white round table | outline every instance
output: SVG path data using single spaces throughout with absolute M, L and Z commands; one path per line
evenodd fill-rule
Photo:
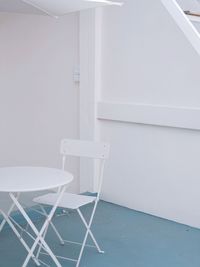
M 26 250 L 27 250 L 28 254 L 22 266 L 22 267 L 26 267 L 31 258 L 33 259 L 37 266 L 40 266 L 40 262 L 34 254 L 35 249 L 39 245 L 43 247 L 55 263 L 57 267 L 62 267 L 58 260 L 49 247 L 43 237 L 43 235 L 48 226 L 65 191 L 67 186 L 73 179 L 73 175 L 70 173 L 62 170 L 50 168 L 40 167 L 5 167 L 0 169 L 0 192 L 8 193 L 12 201 L 12 204 L 7 214 L 0 210 L 4 218 L 0 226 L 0 232 L 1 232 L 6 222 L 8 223 Z M 58 196 L 40 231 L 36 227 L 29 217 L 26 211 L 23 207 L 19 201 L 19 197 L 21 193 L 29 192 L 33 192 L 54 189 L 58 187 Z M 34 242 L 31 249 L 22 237 L 15 225 L 16 222 L 14 220 L 10 215 L 15 207 L 17 207 L 19 211 L 23 216 L 26 220 L 32 230 L 35 234 Z
M 32 192 L 39 191 L 48 190 L 60 187 L 69 184 L 73 180 L 73 176 L 71 173 L 57 169 L 41 167 L 5 167 L 0 169 L 0 192 L 21 192 L 19 193 L 28 192 Z

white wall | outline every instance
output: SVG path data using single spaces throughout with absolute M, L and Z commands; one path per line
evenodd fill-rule
M 80 111 L 81 115 L 80 129 L 81 137 L 99 138 L 97 131 L 100 125 L 100 138 L 111 143 L 111 158 L 107 165 L 102 197 L 106 200 L 138 210 L 191 225 L 200 227 L 200 214 L 198 209 L 200 181 L 199 183 L 200 166 L 198 161 L 200 152 L 199 114 L 200 108 L 199 74 L 200 60 L 193 48 L 159 1 L 138 1 L 126 0 L 126 5 L 121 8 L 108 7 L 103 9 L 102 19 L 91 11 L 82 14 L 80 23 L 81 29 L 80 42 L 86 46 L 80 49 L 81 67 L 85 69 L 81 79 Z M 73 69 L 78 63 L 78 15 L 70 15 L 58 21 L 51 18 L 40 16 L 0 14 L 0 87 L 0 120 L 1 124 L 0 153 L 1 166 L 14 165 L 36 165 L 59 166 L 59 155 L 58 150 L 59 142 L 62 137 L 78 137 L 79 127 L 78 128 L 79 97 L 78 86 L 73 83 Z M 78 175 L 78 165 L 74 162 L 70 162 L 70 169 Z M 125 110 L 137 110 L 127 119 Z M 78 191 L 79 184 L 77 179 L 71 190 Z M 97 106 L 98 124 L 95 120 L 94 111 Z M 102 33 L 95 32 L 102 23 Z M 89 24 L 95 22 L 95 26 L 88 29 Z M 98 44 L 101 38 L 101 52 Z M 98 73 L 101 69 L 101 80 Z M 90 89 L 94 86 L 95 93 Z M 90 113 L 86 108 L 88 103 Z M 98 99 L 99 104 L 94 102 Z M 180 121 L 184 124 L 175 123 Z
M 103 199 L 141 211 L 190 225 L 200 227 L 200 217 L 199 208 L 200 196 L 199 192 L 200 184 L 200 132 L 192 129 L 198 129 L 200 101 L 200 78 L 199 74 L 200 64 L 200 59 L 196 52 L 165 9 L 159 0 L 151 1 L 142 0 L 138 1 L 127 0 L 123 8 L 108 8 L 103 10 L 102 25 L 102 61 L 101 72 L 102 76 L 101 93 L 98 116 L 101 120 L 101 139 L 111 143 L 111 158 L 107 166 L 103 191 Z M 133 113 L 139 103 L 140 113 L 133 114 L 126 121 L 124 109 L 128 104 Z M 177 118 L 185 122 L 182 130 L 180 124 L 173 124 Z M 147 115 L 146 105 L 151 107 Z M 191 110 L 194 110 L 194 116 L 190 115 Z M 194 124 L 190 127 L 191 119 Z M 117 105 L 113 110 L 113 103 Z M 145 120 L 150 117 L 150 121 Z
M 62 137 L 78 137 L 79 133 L 79 92 L 78 85 L 73 82 L 73 72 L 79 63 L 79 46 L 78 42 L 79 38 L 79 19 L 78 14 L 72 14 L 56 20 L 47 16 L 14 14 L 1 13 L 0 16 L 0 166 L 17 165 L 29 165 L 57 167 L 61 167 L 61 159 L 59 153 L 59 143 Z M 74 161 L 69 161 L 69 169 L 75 173 L 75 180 L 71 188 L 72 192 L 79 190 L 78 172 L 78 164 Z M 8 202 L 2 197 L 0 201 Z

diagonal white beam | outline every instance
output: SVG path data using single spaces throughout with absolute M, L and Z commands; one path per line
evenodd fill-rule
M 185 35 L 197 52 L 200 56 L 200 34 L 192 23 L 175 0 L 161 0 L 161 1 L 173 18 Z

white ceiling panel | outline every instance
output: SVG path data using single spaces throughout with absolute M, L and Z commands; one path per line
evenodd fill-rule
M 118 0 L 114 1 L 110 0 L 0 0 L 0 12 L 6 12 L 34 14 L 46 14 L 44 13 L 54 16 L 60 16 L 69 13 L 86 9 L 102 6 L 115 4 L 120 6 L 121 2 Z
M 61 16 L 62 15 L 69 13 L 86 9 L 98 7 L 108 5 L 119 5 L 119 7 L 122 3 L 118 1 L 104 0 L 55 0 L 23 0 L 24 2 L 33 6 L 51 15 Z

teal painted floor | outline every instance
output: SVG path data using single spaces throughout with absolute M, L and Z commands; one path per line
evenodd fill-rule
M 99 254 L 92 248 L 86 248 L 80 267 L 200 267 L 200 230 L 195 229 L 151 216 L 108 203 L 100 202 L 97 211 L 94 222 L 93 231 L 99 241 L 99 243 L 106 252 L 104 255 Z M 19 242 L 7 227 L 1 234 L 0 239 L 0 267 L 21 267 L 26 254 L 24 250 Z M 82 241 L 83 233 L 84 228 L 80 228 L 79 219 L 76 213 L 72 212 L 69 216 L 61 217 L 57 217 L 53 220 L 62 233 L 65 239 L 71 239 L 75 241 Z M 60 246 L 56 240 L 55 236 L 50 229 L 47 239 L 53 250 L 59 255 L 76 257 L 79 248 L 75 245 Z M 70 267 L 75 266 L 73 262 L 60 261 L 63 267 Z M 48 257 L 43 256 L 42 260 L 50 264 L 51 267 L 55 266 Z M 85 215 L 89 214 L 91 207 L 89 206 L 83 209 Z M 42 223 L 41 219 L 37 219 L 37 224 L 39 228 Z M 29 267 L 35 267 L 34 263 L 30 261 Z

